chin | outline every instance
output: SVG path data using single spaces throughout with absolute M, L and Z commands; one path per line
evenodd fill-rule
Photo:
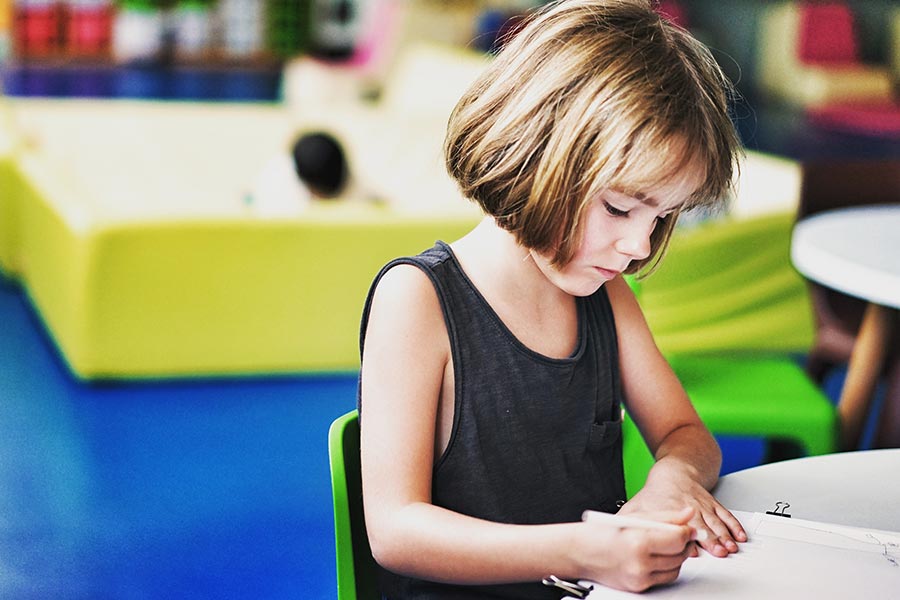
M 577 285 L 571 285 L 562 289 L 573 296 L 580 297 L 586 297 L 590 296 L 599 290 L 606 282 L 605 280 L 599 281 L 587 282 Z

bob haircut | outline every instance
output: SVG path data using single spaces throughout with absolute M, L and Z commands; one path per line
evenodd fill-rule
M 635 195 L 655 184 L 664 184 L 687 168 L 700 168 L 702 181 L 682 210 L 698 206 L 719 207 L 733 186 L 741 145 L 728 111 L 733 88 L 708 50 L 686 31 L 660 17 L 647 0 L 564 0 L 552 2 L 533 14 L 511 38 L 457 104 L 450 117 L 444 149 L 447 168 L 465 196 L 478 204 L 525 247 L 549 254 L 553 265 L 563 267 L 570 261 L 580 240 L 583 210 L 601 190 L 612 189 Z M 655 267 L 664 252 L 678 215 L 679 210 L 661 220 L 651 235 L 651 255 L 628 266 L 628 274 Z

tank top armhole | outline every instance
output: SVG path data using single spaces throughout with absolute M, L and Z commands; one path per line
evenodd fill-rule
M 613 414 L 608 417 L 612 420 L 616 420 L 622 408 L 626 408 L 626 402 L 622 386 L 618 342 L 619 338 L 616 321 L 611 299 L 606 288 L 602 286 L 591 297 L 591 301 L 601 313 L 608 326 L 602 329 L 602 334 L 611 355 L 609 363 L 613 396 L 615 400 L 612 410 Z
M 379 271 L 370 287 L 365 302 L 361 319 L 359 339 L 360 365 L 359 381 L 357 388 L 357 408 L 361 419 L 362 411 L 361 385 L 363 364 L 362 359 L 365 338 L 371 306 L 376 288 L 382 277 L 392 268 L 399 265 L 411 265 L 417 267 L 429 278 L 437 295 L 448 335 L 454 376 L 454 413 L 450 436 L 446 447 L 439 458 L 435 463 L 435 470 L 439 466 L 453 444 L 458 426 L 459 412 L 459 392 L 461 388 L 461 370 L 459 366 L 458 346 L 456 338 L 457 333 L 448 306 L 448 295 L 441 282 L 435 274 L 431 265 L 419 257 L 405 257 L 392 260 Z

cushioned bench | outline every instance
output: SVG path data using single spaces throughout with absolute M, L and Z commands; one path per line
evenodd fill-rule
M 273 157 L 285 152 L 298 130 L 291 116 L 279 106 L 171 104 L 120 102 L 31 100 L 12 103 L 13 126 L 5 131 L 0 149 L 0 270 L 21 282 L 73 373 L 80 378 L 161 377 L 350 370 L 358 367 L 357 330 L 366 288 L 379 267 L 393 256 L 418 252 L 440 238 L 453 240 L 472 227 L 479 217 L 466 201 L 396 207 L 353 199 L 311 203 L 275 213 L 258 210 L 253 197 L 254 181 Z

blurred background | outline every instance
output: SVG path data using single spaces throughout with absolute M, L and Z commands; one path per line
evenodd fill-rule
M 0 0 L 0 598 L 337 598 L 327 432 L 332 421 L 356 407 L 359 317 L 369 284 L 384 262 L 459 237 L 480 218 L 445 173 L 441 159 L 442 133 L 455 102 L 537 0 Z M 897 206 L 900 201 L 900 7 L 892 0 L 801 1 L 683 0 L 655 3 L 659 12 L 705 42 L 738 89 L 732 115 L 746 149 L 734 194 L 717 213 L 685 214 L 661 269 L 635 286 L 652 330 L 724 450 L 723 473 L 796 456 L 896 445 L 880 433 L 882 408 L 900 402 L 897 310 L 889 310 L 859 435 L 840 440 L 839 403 L 867 302 L 820 287 L 797 270 L 790 256 L 795 223 L 819 211 L 856 204 Z M 624 431 L 629 493 L 639 488 L 650 465 L 634 426 Z

